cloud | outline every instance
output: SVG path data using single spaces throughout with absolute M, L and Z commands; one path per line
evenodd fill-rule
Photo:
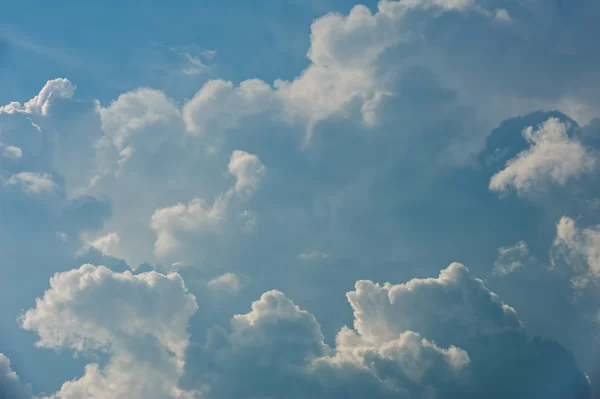
M 511 331 L 519 331 L 523 327 L 513 308 L 501 302 L 497 295 L 487 289 L 481 280 L 471 277 L 467 268 L 460 264 L 454 263 L 441 272 L 438 278 L 414 279 L 404 284 L 396 285 L 386 284 L 382 286 L 368 281 L 360 281 L 356 283 L 355 291 L 348 293 L 348 299 L 354 310 L 355 319 L 354 327 L 364 338 L 376 342 L 382 339 L 391 339 L 400 332 L 408 330 L 419 332 L 425 337 L 439 343 L 446 344 L 483 334 L 490 334 Z M 436 306 L 432 308 L 429 301 L 423 299 L 430 298 L 436 301 Z M 437 302 L 442 297 L 445 301 Z
M 220 398 L 279 397 L 348 398 L 397 398 L 434 397 L 452 398 L 475 397 L 503 398 L 510 397 L 586 398 L 590 396 L 589 383 L 576 366 L 571 354 L 555 343 L 527 338 L 513 309 L 505 305 L 462 265 L 452 264 L 436 278 L 414 279 L 404 284 L 380 286 L 366 281 L 357 281 L 356 290 L 347 294 L 354 313 L 354 329 L 344 327 L 338 332 L 334 349 L 325 344 L 321 327 L 313 315 L 299 307 L 282 293 L 275 290 L 264 293 L 252 306 L 250 312 L 232 317 L 229 329 L 215 328 L 211 330 L 205 346 L 190 356 L 193 377 L 208 396 Z
M 578 228 L 575 221 L 568 217 L 562 217 L 556 225 L 556 236 L 553 245 L 556 252 L 553 253 L 553 261 L 563 258 L 574 273 L 573 284 L 577 287 L 585 286 L 590 281 L 598 281 L 600 278 L 600 225 L 597 225 L 584 228 Z
M 113 254 L 118 245 L 120 240 L 119 236 L 117 232 L 112 232 L 105 235 L 98 237 L 87 243 L 85 247 L 83 247 L 81 253 L 88 251 L 92 248 L 99 251 L 102 255 L 107 256 Z
M 234 187 L 235 191 L 241 194 L 248 195 L 253 194 L 256 190 L 260 181 L 264 176 L 266 172 L 266 169 L 256 155 L 243 151 L 237 150 L 232 153 L 230 161 L 228 166 L 229 172 L 233 174 L 236 178 L 236 182 Z
M 551 183 L 560 185 L 564 185 L 568 179 L 576 178 L 593 169 L 596 160 L 592 152 L 576 139 L 570 138 L 567 131 L 568 126 L 555 118 L 550 118 L 535 131 L 532 126 L 523 131 L 523 136 L 530 143 L 530 148 L 520 153 L 514 158 L 507 162 L 504 169 L 492 176 L 489 185 L 490 190 L 502 193 L 514 189 L 521 195 L 543 187 Z
M 503 276 L 516 272 L 522 268 L 529 260 L 529 249 L 526 243 L 522 241 L 518 241 L 514 246 L 508 247 L 502 247 L 498 248 L 498 257 L 494 263 L 494 269 L 493 271 L 494 275 Z
M 298 254 L 298 258 L 302 260 L 309 260 L 326 259 L 331 257 L 331 255 L 327 253 L 325 253 L 318 251 L 313 251 L 309 252 L 305 252 Z
M 266 169 L 257 156 L 240 150 L 235 150 L 231 155 L 228 167 L 229 172 L 236 178 L 235 184 L 224 193 L 220 194 L 211 205 L 207 205 L 204 200 L 196 198 L 185 204 L 180 203 L 166 208 L 157 209 L 152 216 L 152 228 L 156 234 L 155 250 L 156 256 L 163 257 L 171 254 L 180 247 L 180 241 L 176 236 L 182 233 L 207 232 L 216 232 L 227 219 L 232 201 L 237 198 L 245 199 L 254 194 L 262 178 L 266 174 Z
M 198 308 L 195 297 L 188 293 L 180 276 L 175 273 L 167 275 L 151 272 L 134 275 L 130 272 L 118 273 L 101 266 L 87 265 L 70 271 L 57 274 L 50 279 L 50 289 L 46 291 L 43 297 L 36 300 L 36 306 L 23 314 L 20 319 L 23 328 L 37 333 L 40 338 L 36 346 L 47 348 L 68 348 L 85 354 L 94 351 L 106 352 L 109 356 L 109 362 L 102 367 L 94 363 L 89 364 L 81 378 L 64 383 L 61 389 L 56 395 L 60 398 L 181 398 L 188 397 L 177 388 L 177 381 L 183 369 L 185 350 L 188 344 L 187 328 L 189 320 Z
M 68 79 L 62 78 L 58 78 L 53 80 L 49 80 L 42 89 L 39 94 L 23 104 L 16 101 L 4 106 L 0 106 L 0 113 L 6 113 L 10 114 L 14 113 L 35 114 L 45 116 L 47 116 L 50 108 L 53 102 L 58 99 L 68 99 L 72 98 L 76 88 Z
M 208 281 L 207 286 L 211 289 L 216 291 L 227 292 L 227 291 L 235 293 L 239 291 L 243 287 L 239 277 L 235 273 L 227 272 Z
M 33 397 L 31 387 L 27 384 L 23 384 L 20 380 L 19 376 L 12 370 L 10 361 L 4 354 L 0 353 L 0 398 L 5 399 L 30 399 Z
M 19 159 L 23 156 L 23 152 L 19 147 L 7 145 L 0 143 L 0 155 L 3 157 L 14 160 Z
M 56 185 L 51 174 L 46 173 L 26 172 L 19 172 L 5 179 L 5 184 L 18 186 L 28 193 L 35 194 L 41 194 L 47 192 L 51 192 L 56 189 Z

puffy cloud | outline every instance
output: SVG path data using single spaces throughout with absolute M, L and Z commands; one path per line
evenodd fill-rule
M 126 148 L 138 134 L 144 136 L 138 139 L 143 141 L 156 140 L 147 130 L 151 127 L 165 128 L 170 123 L 180 118 L 180 113 L 175 103 L 167 97 L 162 91 L 146 88 L 141 88 L 136 90 L 122 94 L 107 107 L 98 106 L 97 110 L 101 117 L 103 130 L 117 149 L 122 150 Z M 169 132 L 165 132 L 165 138 L 168 137 Z
M 49 80 L 42 89 L 39 94 L 34 97 L 30 100 L 23 104 L 16 101 L 4 106 L 0 106 L 0 113 L 6 113 L 10 114 L 15 113 L 36 114 L 44 116 L 47 116 L 50 108 L 53 102 L 58 99 L 68 99 L 72 98 L 76 88 L 68 79 L 62 78 L 58 78 L 53 80 Z
M 468 271 L 463 265 L 452 264 L 435 279 L 415 279 L 401 285 L 384 284 L 383 288 L 360 280 L 355 291 L 347 294 L 354 313 L 354 330 L 344 327 L 339 332 L 333 349 L 324 343 L 321 327 L 313 315 L 300 308 L 279 291 L 268 291 L 252 304 L 251 312 L 233 316 L 229 331 L 218 328 L 212 330 L 203 349 L 189 358 L 195 360 L 193 377 L 208 396 L 217 398 L 296 397 L 332 398 L 341 397 L 405 398 L 426 397 L 457 398 L 483 396 L 493 398 L 515 397 L 590 398 L 589 382 L 577 368 L 571 355 L 557 344 L 540 340 L 528 340 L 514 311 L 505 305 L 478 280 L 469 276 Z
M 112 232 L 105 235 L 96 238 L 88 243 L 83 249 L 83 251 L 88 250 L 92 248 L 97 250 L 105 256 L 113 254 L 115 249 L 118 245 L 120 240 L 117 232 Z
M 266 169 L 257 156 L 244 151 L 237 150 L 232 153 L 230 161 L 228 166 L 229 172 L 233 174 L 236 178 L 236 182 L 234 188 L 236 192 L 243 193 L 247 195 L 253 194 L 256 190 L 260 181 L 264 176 L 266 172 Z
M 523 267 L 529 260 L 529 249 L 526 243 L 522 241 L 518 241 L 514 246 L 498 248 L 498 257 L 494 263 L 494 269 L 493 273 L 496 275 L 503 276 L 517 271 Z
M 348 299 L 354 310 L 354 328 L 366 339 L 375 342 L 392 339 L 401 332 L 409 330 L 418 332 L 427 338 L 446 345 L 456 342 L 467 337 L 511 331 L 518 331 L 523 327 L 514 309 L 500 301 L 497 295 L 487 289 L 481 280 L 471 277 L 467 268 L 460 264 L 454 263 L 441 272 L 438 278 L 414 279 L 406 283 L 398 285 L 386 284 L 382 286 L 369 281 L 360 281 L 356 283 L 355 291 L 348 293 Z M 432 306 L 431 301 L 436 301 L 436 306 Z
M 51 192 L 56 189 L 56 185 L 51 174 L 46 173 L 26 172 L 19 172 L 5 179 L 5 184 L 18 186 L 28 193 L 35 194 L 40 194 L 46 192 Z
M 152 216 L 152 228 L 156 234 L 155 251 L 156 255 L 162 257 L 169 255 L 179 248 L 180 241 L 176 235 L 183 233 L 206 232 L 217 231 L 227 218 L 232 201 L 236 198 L 247 198 L 255 192 L 261 179 L 266 174 L 266 169 L 257 156 L 243 151 L 237 150 L 232 153 L 228 166 L 229 172 L 236 177 L 235 185 L 216 198 L 212 205 L 207 205 L 204 200 L 196 198 L 185 204 L 180 203 L 166 208 L 157 209 Z
M 18 159 L 22 157 L 23 156 L 23 152 L 21 148 L 15 146 L 5 145 L 1 143 L 0 144 L 0 155 L 1 155 L 6 158 L 11 159 Z
M 506 192 L 512 188 L 520 194 L 526 193 L 550 183 L 564 185 L 568 179 L 579 177 L 582 173 L 591 171 L 595 164 L 595 158 L 591 151 L 576 139 L 569 137 L 566 124 L 555 118 L 551 118 L 534 131 L 534 127 L 529 127 L 523 131 L 523 136 L 530 143 L 530 148 L 520 153 L 514 158 L 508 161 L 504 169 L 492 176 L 489 185 L 490 190 L 500 192 Z
M 207 282 L 207 286 L 211 289 L 218 291 L 222 291 L 237 292 L 241 289 L 242 284 L 237 274 L 228 272 L 214 278 Z
M 558 258 L 563 257 L 571 268 L 575 275 L 573 282 L 576 286 L 584 286 L 591 280 L 598 281 L 600 278 L 600 225 L 597 225 L 584 228 L 578 228 L 575 221 L 571 218 L 567 217 L 562 217 L 557 224 L 556 229 L 556 236 L 553 245 L 556 251 L 554 254 L 554 263 Z
M 87 264 L 70 271 L 57 274 L 50 279 L 50 289 L 46 291 L 43 297 L 36 300 L 36 306 L 23 314 L 20 320 L 24 329 L 36 332 L 40 338 L 36 346 L 50 348 L 70 348 L 78 352 L 104 351 L 109 354 L 109 362 L 102 368 L 96 364 L 89 364 L 81 379 L 65 382 L 60 391 L 55 394 L 57 398 L 178 398 L 188 397 L 177 388 L 177 382 L 184 366 L 184 353 L 188 343 L 187 324 L 198 307 L 194 296 L 188 293 L 180 276 L 174 273 L 167 275 L 151 272 L 134 275 L 130 272 L 116 273 L 103 266 L 95 266 Z
M 10 361 L 4 354 L 0 353 L 0 398 L 5 399 L 30 399 L 33 397 L 31 387 L 27 384 L 23 384 L 20 380 L 19 376 L 12 370 Z
M 265 82 L 257 79 L 242 81 L 238 87 L 234 87 L 232 83 L 220 80 L 212 80 L 205 84 L 183 108 L 183 115 L 188 131 L 197 134 L 219 134 L 237 126 L 246 117 L 263 113 L 269 110 L 275 110 L 277 105 L 276 98 L 271 89 Z

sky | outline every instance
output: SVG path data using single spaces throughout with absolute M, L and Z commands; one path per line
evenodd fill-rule
M 353 398 L 452 399 L 459 398 L 596 399 L 600 394 L 600 61 L 596 40 L 600 32 L 600 3 L 593 0 L 391 0 L 357 2 L 353 0 L 159 1 L 44 2 L 36 0 L 3 5 L 0 23 L 0 399 L 150 399 Z

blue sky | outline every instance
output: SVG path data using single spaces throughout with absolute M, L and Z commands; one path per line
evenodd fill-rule
M 62 2 L 12 2 L 0 14 L 0 325 L 0 398 L 476 398 L 594 398 L 600 396 L 600 185 L 599 58 L 595 49 L 600 9 L 594 1 L 490 0 L 405 0 L 357 3 L 345 0 L 256 2 Z

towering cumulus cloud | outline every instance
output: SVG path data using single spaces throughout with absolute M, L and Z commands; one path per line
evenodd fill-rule
M 180 276 L 176 274 L 164 275 L 154 272 L 134 275 L 130 272 L 116 273 L 103 266 L 96 267 L 88 264 L 77 269 L 55 275 L 50 281 L 50 289 L 36 302 L 36 306 L 22 315 L 21 322 L 24 329 L 36 332 L 40 338 L 36 346 L 44 348 L 68 348 L 84 354 L 99 351 L 107 354 L 108 362 L 103 366 L 93 362 L 87 365 L 83 376 L 76 380 L 65 382 L 55 396 L 59 398 L 181 398 L 190 397 L 177 388 L 177 381 L 183 370 L 185 360 L 184 356 L 188 341 L 187 327 L 189 320 L 198 308 L 195 297 L 188 293 Z

